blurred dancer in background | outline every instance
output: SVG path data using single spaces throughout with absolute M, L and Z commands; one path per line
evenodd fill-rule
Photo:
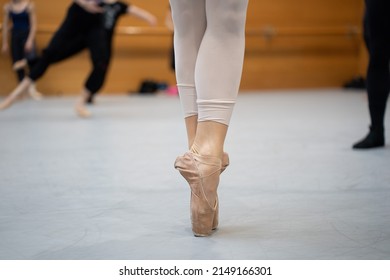
M 25 76 L 25 68 L 31 69 L 37 60 L 37 55 L 35 43 L 35 39 L 37 22 L 34 3 L 26 0 L 13 0 L 4 5 L 3 31 L 2 52 L 7 53 L 10 48 L 13 65 L 13 69 L 16 73 L 19 82 L 21 82 Z M 36 89 L 35 84 L 31 83 L 28 89 L 29 96 L 39 101 L 43 96 Z M 10 41 L 11 43 L 9 49 L 8 39 L 9 23 L 11 23 Z
M 0 109 L 4 109 L 12 105 L 18 96 L 35 81 L 41 78 L 51 64 L 64 60 L 76 54 L 85 49 L 89 50 L 93 68 L 87 79 L 75 106 L 76 113 L 81 117 L 90 117 L 90 112 L 85 106 L 88 101 L 92 102 L 93 96 L 100 90 L 104 83 L 108 68 L 111 56 L 111 48 L 114 31 L 118 18 L 122 15 L 129 14 L 144 20 L 152 25 L 156 25 L 156 18 L 148 12 L 136 6 L 128 4 L 124 2 L 112 0 L 97 1 L 81 0 L 74 0 L 68 11 L 65 19 L 60 27 L 56 32 L 45 50 L 28 77 L 24 78 L 18 86 L 0 105 Z

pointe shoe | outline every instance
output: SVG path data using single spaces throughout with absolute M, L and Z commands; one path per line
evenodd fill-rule
M 189 183 L 191 190 L 191 212 L 192 230 L 195 236 L 200 237 L 209 236 L 212 232 L 216 212 L 218 208 L 217 191 L 222 164 L 220 158 L 198 155 L 191 152 L 187 152 L 182 156 L 178 157 L 175 162 L 175 167 L 187 181 Z
M 219 224 L 219 203 L 218 194 L 216 197 L 216 206 L 213 219 L 212 229 L 214 232 L 217 228 Z

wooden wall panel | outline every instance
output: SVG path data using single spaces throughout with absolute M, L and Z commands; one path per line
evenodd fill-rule
M 250 0 L 247 22 L 247 46 L 241 89 L 327 87 L 339 86 L 354 76 L 365 73 L 367 57 L 361 38 L 361 22 L 363 6 L 363 0 L 298 0 L 294 1 L 284 0 Z M 141 80 L 148 78 L 175 83 L 174 75 L 169 68 L 169 52 L 172 40 L 172 36 L 164 26 L 164 20 L 168 5 L 168 0 L 133 0 L 132 3 L 145 8 L 157 15 L 160 24 L 155 28 L 147 27 L 144 22 L 131 18 L 122 18 L 114 44 L 114 54 L 106 84 L 103 89 L 104 92 L 126 92 L 136 90 Z M 42 92 L 52 94 L 73 94 L 79 91 L 90 69 L 88 53 L 84 52 L 69 60 L 52 66 L 44 77 L 39 81 L 38 86 Z M 43 49 L 62 20 L 71 0 L 35 0 L 38 15 L 39 27 L 37 38 L 38 46 Z M 1 55 L 0 60 L 0 94 L 4 94 L 12 89 L 16 84 L 16 79 L 10 68 L 10 60 L 8 56 Z M 127 26 L 140 26 L 141 29 L 130 30 L 132 35 L 128 34 Z M 6 1 L 0 0 L 2 6 Z

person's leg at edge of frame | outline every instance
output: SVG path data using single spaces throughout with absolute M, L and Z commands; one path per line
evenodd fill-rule
M 384 121 L 386 106 L 390 88 L 390 73 L 389 69 L 390 55 L 390 20 L 388 16 L 390 12 L 390 5 L 388 1 L 384 0 L 374 1 L 370 0 L 366 0 L 366 11 L 364 21 L 365 40 L 369 53 L 369 64 L 367 70 L 367 89 L 370 118 L 371 121 L 370 130 L 366 137 L 353 145 L 353 149 L 367 149 L 385 146 L 384 127 Z

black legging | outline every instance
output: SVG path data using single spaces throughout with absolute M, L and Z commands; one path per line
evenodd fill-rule
M 64 60 L 78 53 L 87 47 L 90 52 L 93 68 L 85 84 L 85 88 L 92 94 L 96 93 L 103 85 L 106 76 L 109 60 L 109 51 L 106 33 L 102 27 L 99 14 L 91 14 L 85 11 L 76 4 L 72 4 L 63 23 L 51 40 L 47 48 L 43 50 L 42 55 L 33 68 L 29 76 L 34 81 L 40 78 L 51 64 Z
M 390 89 L 390 73 L 389 69 L 390 55 L 390 0 L 366 0 L 366 10 L 364 20 L 364 37 L 369 53 L 369 63 L 367 73 L 367 88 L 369 104 L 369 108 L 371 120 L 371 124 L 373 128 L 383 128 L 386 105 Z
M 28 53 L 25 52 L 25 45 L 27 41 L 29 34 L 29 30 L 12 30 L 11 35 L 11 49 L 12 59 L 13 63 L 14 63 L 23 59 L 27 59 L 27 62 L 30 70 L 32 68 L 37 60 L 36 52 L 35 47 Z M 20 81 L 25 77 L 25 69 L 23 68 L 16 70 L 16 71 L 19 82 Z

